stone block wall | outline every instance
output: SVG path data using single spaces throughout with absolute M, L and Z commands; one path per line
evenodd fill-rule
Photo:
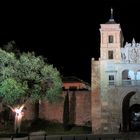
M 41 102 L 41 104 L 39 106 L 39 117 L 43 119 L 50 120 L 48 121 L 53 121 L 62 123 L 63 121 L 64 102 L 65 96 L 67 92 L 69 93 L 69 110 L 70 122 L 75 124 L 78 125 L 87 125 L 89 126 L 91 122 L 91 94 L 89 90 L 85 91 L 81 90 L 81 91 L 63 91 L 62 97 L 63 95 L 63 99 L 61 102 L 51 103 L 47 102 L 49 101 Z M 25 112 L 24 119 L 31 120 L 33 119 L 35 114 L 34 113 L 34 106 L 33 104 L 30 104 L 26 105 L 26 110 L 23 112 Z

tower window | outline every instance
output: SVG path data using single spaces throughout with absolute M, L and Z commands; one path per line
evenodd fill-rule
M 109 35 L 108 40 L 109 43 L 113 43 L 113 35 Z
M 114 85 L 114 75 L 109 75 L 109 85 Z
M 113 59 L 113 51 L 111 50 L 109 51 L 108 52 L 108 59 Z

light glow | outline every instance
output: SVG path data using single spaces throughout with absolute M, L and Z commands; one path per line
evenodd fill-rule
M 22 118 L 24 114 L 22 110 L 24 107 L 24 105 L 23 105 L 19 108 L 17 107 L 12 110 L 15 112 L 15 132 L 20 131 L 20 126 Z

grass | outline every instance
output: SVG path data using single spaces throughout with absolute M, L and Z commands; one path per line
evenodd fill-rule
M 48 129 L 46 129 L 47 134 L 50 135 L 63 135 L 78 134 L 87 134 L 91 133 L 91 132 L 90 128 L 86 128 L 78 126 L 75 126 L 68 130 L 64 130 L 63 126 L 59 125 L 61 126 L 53 127 L 48 127 Z
M 69 129 L 65 130 L 63 126 L 64 125 L 57 122 L 50 122 L 45 120 L 39 119 L 33 122 L 32 123 L 28 131 L 46 131 L 47 135 L 63 135 L 67 134 L 65 135 L 72 134 L 87 134 L 91 133 L 91 129 L 90 127 L 80 126 L 70 126 Z

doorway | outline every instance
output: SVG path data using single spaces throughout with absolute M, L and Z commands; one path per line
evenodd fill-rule
M 130 131 L 130 116 L 129 118 L 130 114 L 131 111 L 129 110 L 131 110 L 129 105 L 131 97 L 135 94 L 135 92 L 131 92 L 129 93 L 124 97 L 122 105 L 122 120 L 123 126 L 122 131 L 126 132 Z

